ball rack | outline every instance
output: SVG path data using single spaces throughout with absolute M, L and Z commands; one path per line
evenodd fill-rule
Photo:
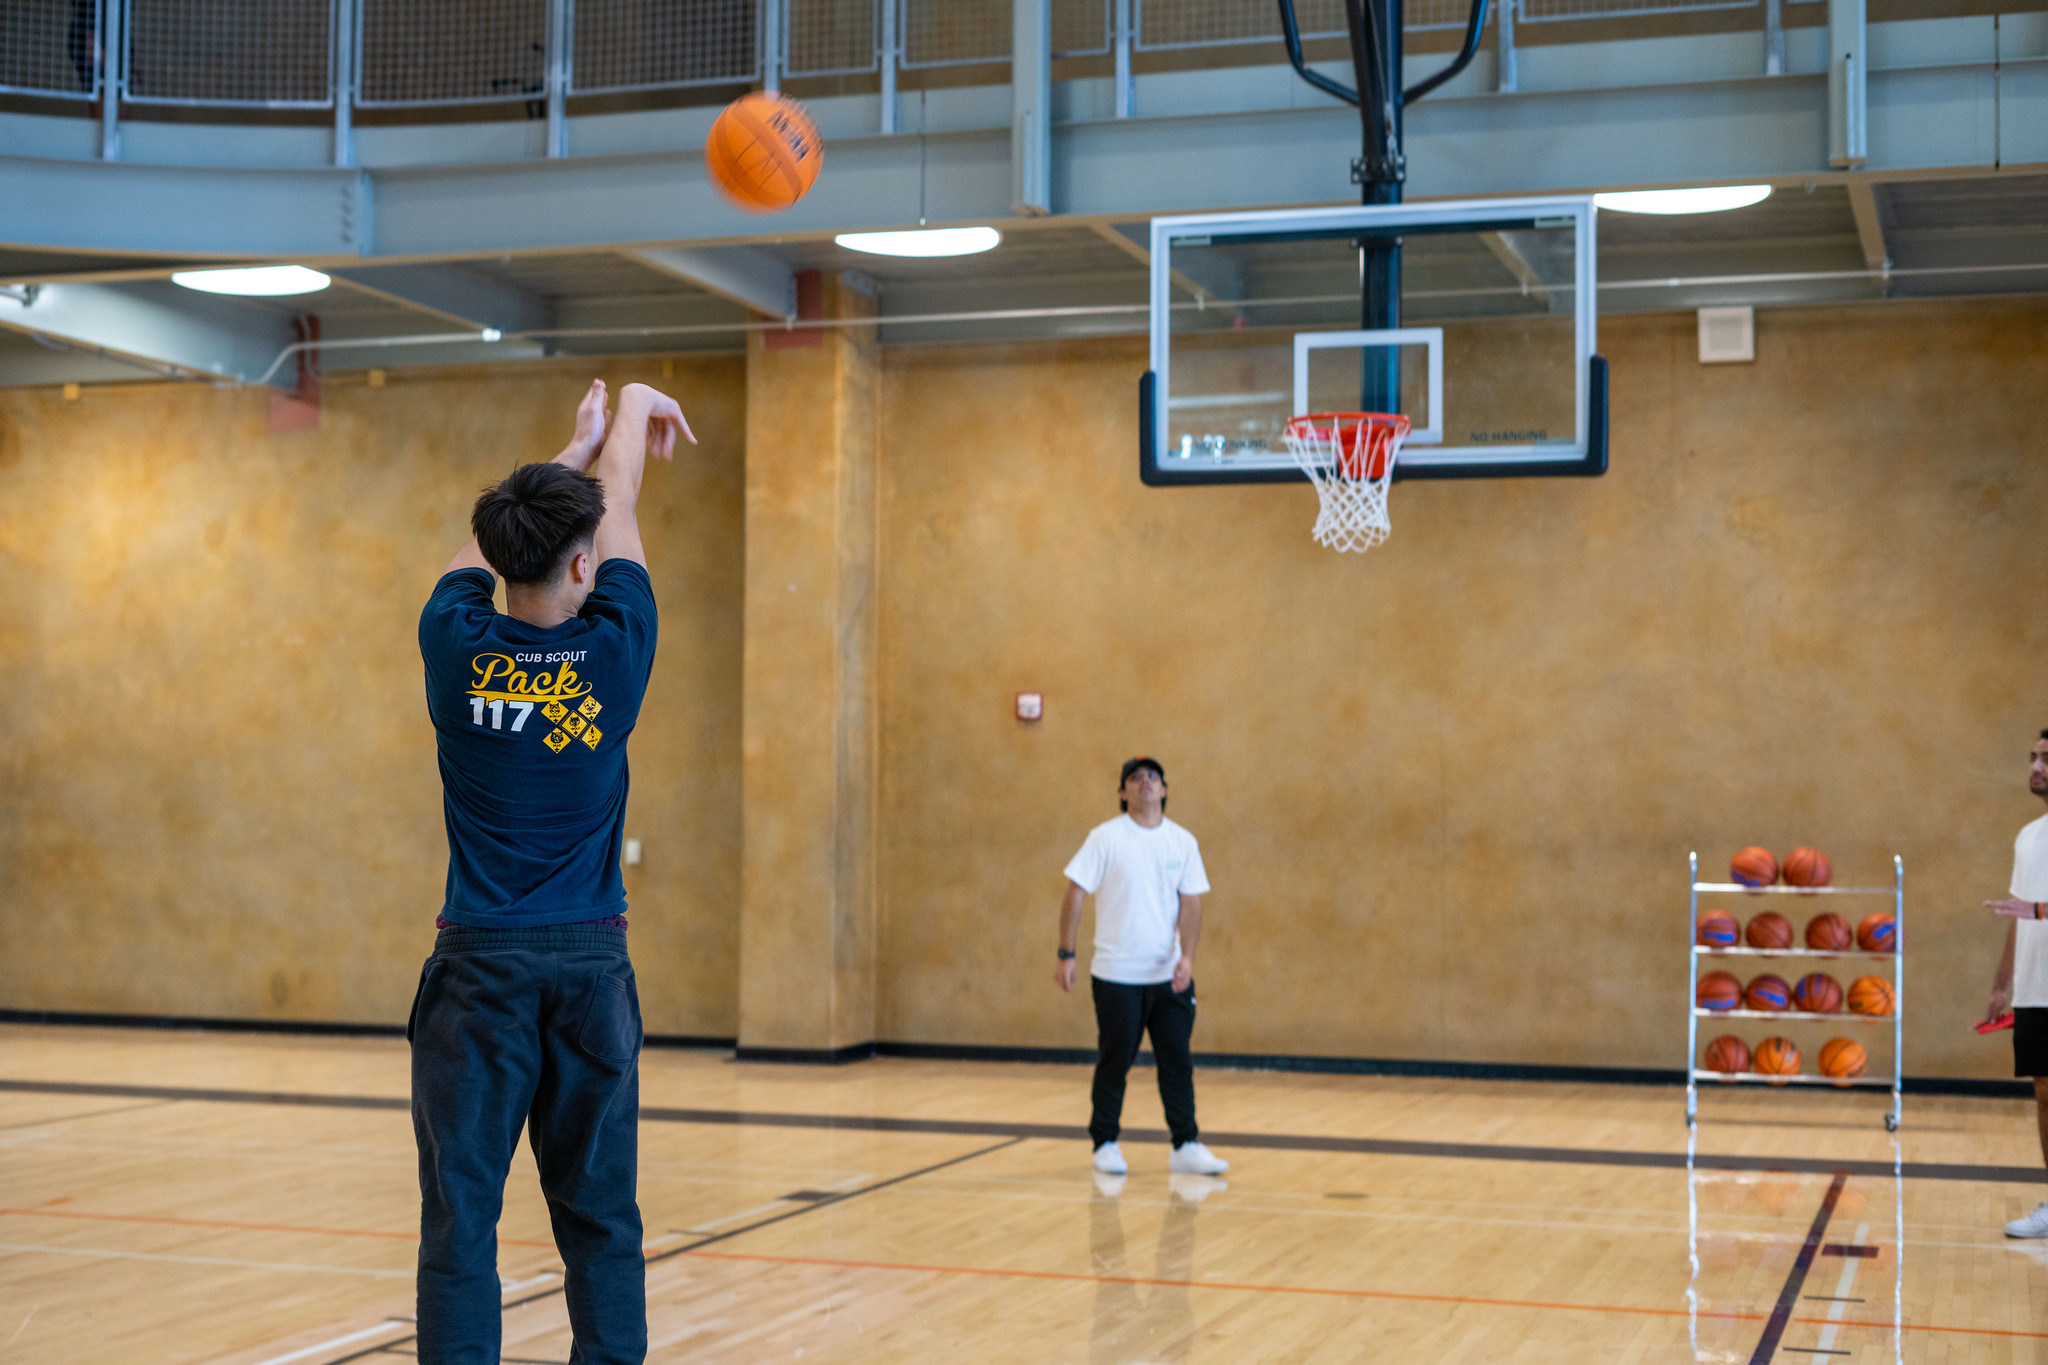
M 1699 1081 L 1710 1080 L 1719 1083 L 1889 1088 L 1892 1103 L 1883 1120 L 1888 1131 L 1896 1131 L 1902 1121 L 1901 1084 L 1903 1065 L 1903 860 L 1894 855 L 1894 884 L 1890 887 L 1795 887 L 1780 885 L 1757 887 L 1735 882 L 1700 882 L 1697 852 L 1690 854 L 1690 909 L 1686 936 L 1689 942 L 1688 1037 L 1686 1117 L 1688 1125 L 1696 1124 Z M 1860 950 L 1827 951 L 1804 948 L 1762 949 L 1749 947 L 1713 948 L 1696 942 L 1702 892 L 1713 894 L 1888 897 L 1892 900 L 1895 925 L 1893 951 L 1877 954 Z M 1699 1023 L 1702 1018 L 1786 1021 L 1826 1021 L 1838 1024 L 1890 1025 L 1893 1037 L 1890 1075 L 1839 1078 L 1803 1074 L 1784 1076 L 1752 1072 L 1723 1072 L 1699 1066 Z M 1712 1010 L 1698 1005 L 1698 985 L 1702 959 L 1739 958 L 1885 960 L 1891 965 L 1892 1009 L 1888 1015 L 1738 1009 Z

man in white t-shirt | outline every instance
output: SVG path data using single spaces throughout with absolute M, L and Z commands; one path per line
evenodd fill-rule
M 1217 1175 L 1229 1165 L 1198 1141 L 1190 1044 L 1196 1009 L 1193 965 L 1201 924 L 1201 895 L 1210 890 L 1194 835 L 1164 816 L 1167 794 L 1162 765 L 1142 755 L 1122 765 L 1118 801 L 1125 814 L 1094 828 L 1064 872 L 1069 883 L 1062 901 L 1056 985 L 1070 992 L 1076 976 L 1075 948 L 1084 897 L 1095 896 L 1096 919 L 1091 984 L 1098 1023 L 1098 1053 L 1090 1128 L 1096 1170 L 1115 1176 L 1128 1172 L 1118 1141 L 1127 1074 L 1148 1031 L 1152 1040 L 1159 1089 L 1174 1147 L 1169 1169 L 1180 1174 Z
M 2009 898 L 1983 902 L 1994 913 L 2012 918 L 1986 1012 L 1986 1022 L 1995 1022 L 2010 1007 L 2014 1015 L 2013 1038 L 2016 1076 L 2032 1078 L 2037 1106 L 2037 1122 L 2044 1159 L 2048 1163 L 2048 903 L 2048 821 L 2047 814 L 2026 825 L 2015 838 L 2013 871 Z M 2044 731 L 2032 750 L 2028 785 L 2033 795 L 2048 803 L 2048 731 Z M 2043 1201 L 2030 1213 L 2005 1225 L 2008 1237 L 2048 1238 L 2048 1201 Z

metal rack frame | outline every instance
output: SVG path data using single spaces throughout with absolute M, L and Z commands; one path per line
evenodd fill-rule
M 1700 882 L 1697 851 L 1689 854 L 1690 892 L 1687 937 L 1689 953 L 1686 1122 L 1695 1125 L 1699 1081 L 1890 1088 L 1892 1102 L 1884 1120 L 1887 1131 L 1896 1131 L 1902 1121 L 1901 1080 L 1903 1072 L 1903 861 L 1895 854 L 1893 887 L 1757 887 L 1739 883 Z M 1891 897 L 1895 926 L 1893 950 L 1887 954 L 1850 950 L 1836 952 L 1803 948 L 1761 949 L 1748 947 L 1712 948 L 1696 942 L 1701 892 L 1753 895 L 1843 896 Z M 1893 1040 L 1891 1075 L 1837 1078 L 1814 1075 L 1774 1076 L 1753 1072 L 1727 1073 L 1704 1068 L 1698 1065 L 1698 1031 L 1701 1018 L 1726 1018 L 1815 1021 L 1891 1026 Z M 1712 1010 L 1699 1006 L 1697 989 L 1702 959 L 1735 957 L 1886 960 L 1891 964 L 1892 1010 L 1888 1016 L 1796 1011 Z

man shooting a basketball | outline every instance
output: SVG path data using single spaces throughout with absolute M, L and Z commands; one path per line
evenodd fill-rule
M 694 440 L 675 401 L 642 385 L 626 385 L 607 440 L 605 386 L 595 381 L 578 409 L 575 437 L 552 463 L 523 465 L 474 503 L 472 540 L 448 563 L 418 623 L 428 706 L 436 732 L 450 857 L 436 945 L 422 972 L 408 1029 L 422 1205 L 418 1277 L 418 1359 L 425 1365 L 497 1365 L 501 1336 L 496 1230 L 507 1174 L 522 1127 L 528 1130 L 564 1270 L 575 1360 L 586 1365 L 639 1365 L 647 1348 L 641 1218 L 637 1207 L 637 1061 L 642 1035 L 633 969 L 627 953 L 620 852 L 628 786 L 626 754 L 656 651 L 657 615 L 635 513 L 646 455 L 670 458 L 677 433 Z M 506 613 L 493 609 L 493 571 L 506 577 Z
M 2012 1011 L 2015 1076 L 2032 1078 L 2037 1107 L 2037 1123 L 2044 1159 L 2048 1163 L 2048 903 L 2048 820 L 2048 813 L 2025 825 L 2016 838 L 2009 898 L 1983 902 L 1997 914 L 2011 918 L 1986 1013 L 1986 1023 L 1997 1023 L 2009 1007 Z M 2044 730 L 2032 749 L 2028 781 L 2031 794 L 2048 804 L 2048 730 Z M 2005 1225 L 2008 1237 L 2048 1238 L 2048 1201 L 2043 1201 L 2030 1213 Z
M 1061 907 L 1056 985 L 1070 992 L 1076 975 L 1076 943 L 1084 896 L 1096 897 L 1096 929 L 1090 975 L 1099 1036 L 1090 1128 L 1096 1171 L 1121 1176 L 1129 1169 L 1118 1142 L 1127 1075 L 1147 1031 L 1151 1035 L 1160 1092 L 1174 1146 L 1169 1168 L 1176 1173 L 1218 1175 L 1229 1165 L 1198 1141 L 1190 1044 L 1196 1009 L 1193 967 L 1201 924 L 1201 895 L 1210 890 L 1194 835 L 1164 816 L 1167 792 L 1162 765 L 1150 757 L 1136 757 L 1123 764 L 1118 792 L 1122 816 L 1095 827 L 1064 872 L 1069 882 Z

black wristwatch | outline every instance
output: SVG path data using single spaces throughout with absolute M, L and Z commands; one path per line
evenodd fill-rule
M 1058 959 L 1063 961 L 1068 960 L 1072 960 L 1077 956 L 1074 951 L 1064 948 L 1058 948 L 1057 953 Z

